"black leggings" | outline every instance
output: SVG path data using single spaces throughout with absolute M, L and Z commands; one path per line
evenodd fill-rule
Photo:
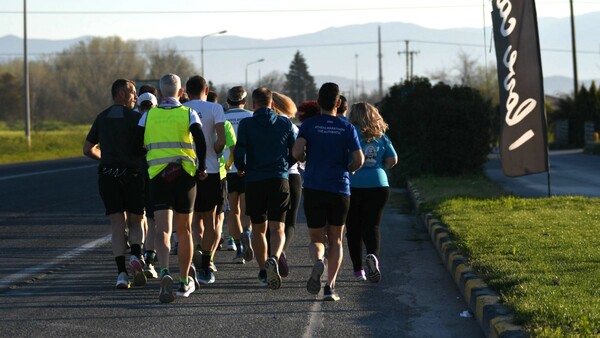
M 383 213 L 384 207 L 389 198 L 390 192 L 389 187 L 379 187 L 375 188 L 351 188 L 350 205 L 347 220 L 347 228 L 346 235 L 348 243 L 349 252 L 352 262 L 354 271 L 360 271 L 363 267 L 363 256 L 362 243 L 364 243 L 367 254 L 373 254 L 379 258 L 380 252 L 380 233 L 379 228 Z
M 287 251 L 288 248 L 294 237 L 298 211 L 299 210 L 302 192 L 302 180 L 300 174 L 290 174 L 288 179 L 289 183 L 290 199 L 290 207 L 286 215 L 284 232 L 286 237 L 284 245 L 283 251 Z M 270 250 L 270 233 L 271 232 L 267 231 L 267 241 L 269 248 L 269 256 L 271 255 Z

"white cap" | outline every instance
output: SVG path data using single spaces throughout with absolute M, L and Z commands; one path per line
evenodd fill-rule
M 158 105 L 157 98 L 152 94 L 147 92 L 142 94 L 138 97 L 138 99 L 136 105 L 137 106 L 139 107 L 142 102 L 147 101 L 151 101 L 154 106 L 156 106 Z

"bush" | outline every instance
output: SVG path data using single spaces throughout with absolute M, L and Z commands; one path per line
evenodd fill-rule
M 389 94 L 383 99 L 379 106 L 380 112 L 390 127 L 387 133 L 398 153 L 399 161 L 391 176 L 393 184 L 403 183 L 407 178 L 412 178 L 427 174 L 442 176 L 455 176 L 481 173 L 489 151 L 491 120 L 493 114 L 490 102 L 486 101 L 477 91 L 471 88 L 458 86 L 451 87 L 442 83 L 432 86 L 428 79 L 419 78 L 415 80 L 391 87 Z

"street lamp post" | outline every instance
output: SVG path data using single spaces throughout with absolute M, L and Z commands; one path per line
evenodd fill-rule
M 247 63 L 245 69 L 245 89 L 248 90 L 248 66 L 250 66 L 250 65 L 262 62 L 266 59 L 262 58 L 261 59 Z
M 202 36 L 201 39 L 201 76 L 204 76 L 204 39 L 210 36 L 218 35 L 220 34 L 224 34 L 228 31 L 224 30 L 222 31 L 216 32 Z

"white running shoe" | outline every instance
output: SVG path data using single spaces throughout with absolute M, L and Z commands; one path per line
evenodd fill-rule
M 123 272 L 119 273 L 116 284 L 116 288 L 119 289 L 126 289 L 130 288 L 130 284 L 127 273 L 126 272 Z
M 146 284 L 147 280 L 147 278 L 145 274 L 143 269 L 143 265 L 139 259 L 139 258 L 133 255 L 130 258 L 129 264 L 129 268 L 130 274 L 135 277 L 133 277 L 133 284 L 136 286 L 142 286 Z

